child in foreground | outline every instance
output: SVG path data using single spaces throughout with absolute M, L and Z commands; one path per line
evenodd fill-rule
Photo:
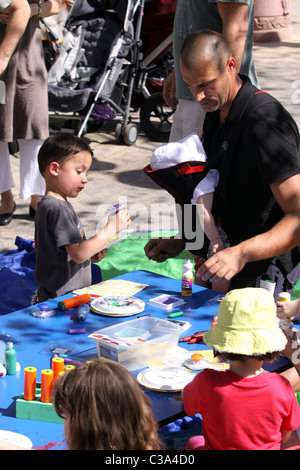
M 45 140 L 38 154 L 38 162 L 40 171 L 46 181 L 46 193 L 39 202 L 35 222 L 35 239 L 36 261 L 35 278 L 38 284 L 38 288 L 33 297 L 32 305 L 73 291 L 73 290 L 91 285 L 91 262 L 99 262 L 106 253 L 105 245 L 115 234 L 124 229 L 131 223 L 130 217 L 127 209 L 120 210 L 117 214 L 110 215 L 104 229 L 89 239 L 85 238 L 80 220 L 67 198 L 75 198 L 84 189 L 87 182 L 87 173 L 92 163 L 93 152 L 84 140 L 67 133 L 59 133 L 51 136 Z
M 276 307 L 273 297 L 267 290 L 259 288 L 234 289 L 225 296 L 219 307 L 217 324 L 204 334 L 204 342 L 214 349 L 217 355 L 229 362 L 229 369 L 223 372 L 207 369 L 199 373 L 183 390 L 184 409 L 188 415 L 202 414 L 202 427 L 203 435 L 190 438 L 185 448 L 189 450 L 203 449 L 212 450 L 279 450 L 282 443 L 287 442 L 293 431 L 300 427 L 300 409 L 293 388 L 285 378 L 275 373 L 268 373 L 262 370 L 263 362 L 273 360 L 280 351 L 284 350 L 287 341 L 286 337 L 276 323 Z
M 163 446 L 158 434 L 158 425 L 153 415 L 151 405 L 148 398 L 141 390 L 135 377 L 120 364 L 109 360 L 95 360 L 74 368 L 67 372 L 56 381 L 52 393 L 52 402 L 57 414 L 64 419 L 63 427 L 68 450 L 161 450 Z M 0 450 L 25 450 L 19 446 L 0 440 Z
M 64 431 L 69 450 L 158 450 L 163 447 L 158 435 L 158 426 L 152 413 L 152 409 L 149 400 L 140 388 L 134 376 L 118 363 L 107 360 L 96 360 L 75 368 L 58 379 L 53 388 L 52 401 L 58 415 L 64 419 Z

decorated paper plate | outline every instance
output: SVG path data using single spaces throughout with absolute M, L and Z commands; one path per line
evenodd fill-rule
M 183 367 L 175 367 L 163 366 L 161 367 L 153 367 L 145 370 L 139 373 L 137 377 L 138 382 L 145 387 L 155 391 L 170 392 L 178 392 L 182 390 L 195 376 L 195 374 Z
M 145 307 L 145 302 L 133 296 L 110 295 L 98 298 L 92 301 L 90 305 L 91 309 L 94 313 L 102 314 L 102 315 L 118 317 L 121 316 L 129 316 L 134 315 L 143 311 Z
M 9 431 L 4 430 L 0 430 L 0 439 L 7 442 L 9 444 L 11 444 L 19 446 L 25 449 L 31 449 L 33 445 L 30 439 L 24 435 L 17 433 Z

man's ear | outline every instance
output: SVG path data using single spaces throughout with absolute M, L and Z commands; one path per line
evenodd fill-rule
M 59 163 L 58 163 L 55 161 L 54 161 L 50 163 L 49 167 L 49 171 L 51 175 L 56 176 L 57 176 L 59 168 Z
M 227 61 L 227 67 L 228 71 L 232 72 L 232 71 L 236 69 L 236 62 L 234 58 L 232 57 L 230 57 Z

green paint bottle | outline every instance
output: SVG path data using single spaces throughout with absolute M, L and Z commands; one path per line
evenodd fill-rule
M 7 348 L 5 351 L 5 357 L 4 357 L 6 372 L 7 370 L 7 375 L 12 375 L 16 374 L 16 352 L 13 348 L 13 344 L 12 342 L 8 342 L 7 344 Z

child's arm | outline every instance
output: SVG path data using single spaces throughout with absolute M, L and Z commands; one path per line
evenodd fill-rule
M 277 304 L 277 316 L 282 319 L 288 318 L 292 320 L 295 316 L 298 320 L 300 317 L 300 299 L 295 299 L 295 300 L 284 302 L 277 301 L 276 306 Z
M 216 252 L 224 249 L 224 245 L 222 241 L 216 228 L 215 222 L 211 212 L 212 205 L 213 199 L 213 193 L 209 193 L 201 196 L 197 200 L 197 206 L 198 212 L 200 219 L 200 223 L 203 216 L 203 229 L 207 237 L 210 241 L 211 245 L 212 253 L 216 253 Z
M 286 443 L 290 438 L 292 433 L 292 431 L 286 431 L 282 430 L 281 433 L 282 437 L 281 441 L 282 443 Z
M 100 252 L 106 243 L 114 236 L 120 231 L 124 229 L 131 224 L 130 216 L 127 209 L 123 209 L 116 214 L 109 216 L 107 225 L 102 230 L 92 237 L 82 241 L 83 242 L 66 245 L 65 248 L 70 257 L 77 263 L 80 264 L 91 258 L 99 252 Z

